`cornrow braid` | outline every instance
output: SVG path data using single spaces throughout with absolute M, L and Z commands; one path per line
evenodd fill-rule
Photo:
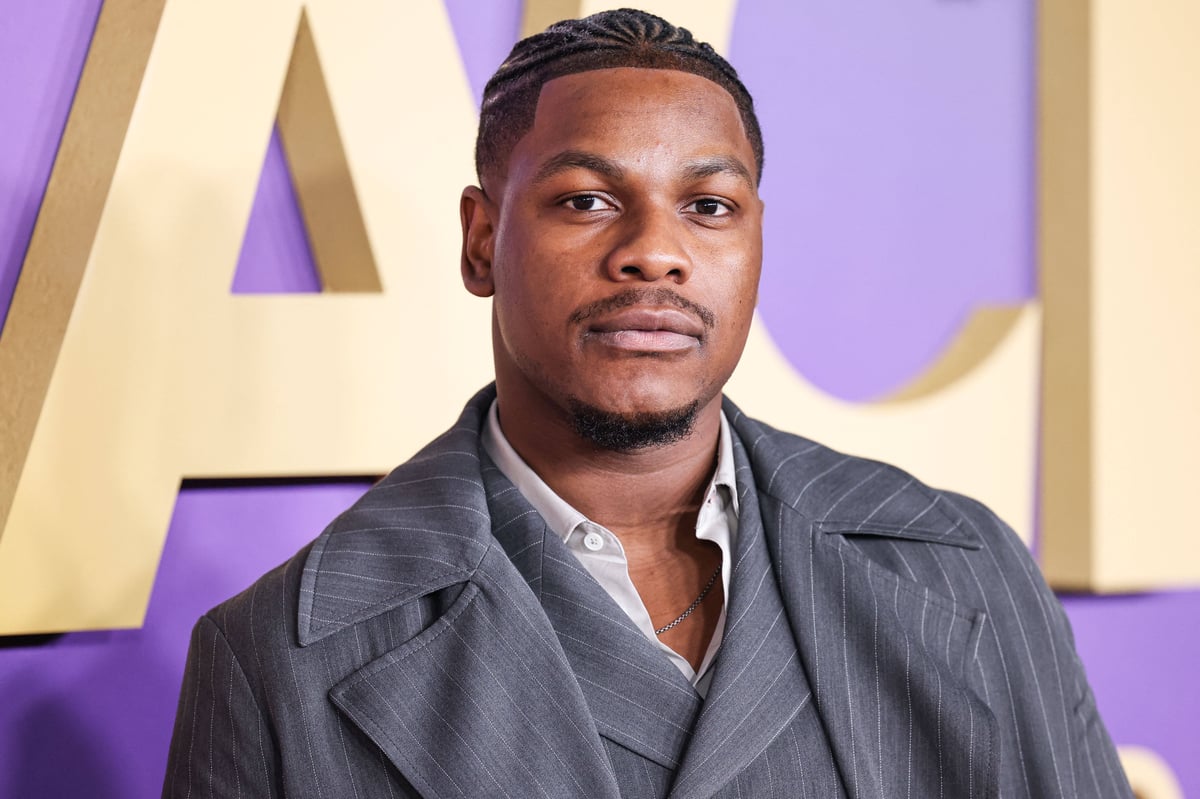
M 764 153 L 761 133 L 751 97 L 732 66 L 707 43 L 697 42 L 689 31 L 643 11 L 623 9 L 557 22 L 543 32 L 519 41 L 484 88 L 475 154 L 476 168 L 482 186 L 485 174 L 503 174 L 513 147 L 532 127 L 542 85 L 555 78 L 580 72 L 619 67 L 669 69 L 691 73 L 715 82 L 733 96 L 756 160 L 757 176 L 761 180 Z

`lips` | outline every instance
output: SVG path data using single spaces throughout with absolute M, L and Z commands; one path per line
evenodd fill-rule
M 590 321 L 587 337 L 594 342 L 617 350 L 648 353 L 661 352 L 676 352 L 698 347 L 702 339 L 705 329 L 702 322 L 688 313 L 672 308 L 629 307 Z

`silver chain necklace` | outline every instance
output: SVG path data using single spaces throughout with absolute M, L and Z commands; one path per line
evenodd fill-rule
M 662 627 L 655 630 L 656 637 L 670 630 L 682 622 L 692 614 L 699 606 L 716 583 L 722 569 L 722 565 L 720 563 L 699 595 L 683 613 L 670 623 Z

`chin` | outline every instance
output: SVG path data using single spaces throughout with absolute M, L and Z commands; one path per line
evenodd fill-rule
M 699 399 L 683 405 L 664 409 L 627 411 L 605 409 L 576 398 L 570 398 L 569 406 L 573 428 L 580 437 L 605 450 L 627 452 L 668 445 L 684 439 L 691 435 L 700 406 Z

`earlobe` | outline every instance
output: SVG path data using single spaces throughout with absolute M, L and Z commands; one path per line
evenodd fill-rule
M 465 288 L 474 295 L 481 297 L 490 297 L 495 293 L 492 267 L 495 232 L 495 208 L 481 188 L 469 185 L 463 191 L 460 201 L 460 215 L 462 230 L 461 274 Z

